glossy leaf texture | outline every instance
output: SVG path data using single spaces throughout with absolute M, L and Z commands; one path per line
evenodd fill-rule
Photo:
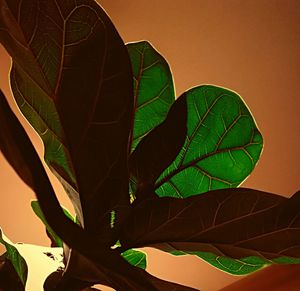
M 151 131 L 138 145 L 130 157 L 129 168 L 131 179 L 136 184 L 132 187 L 137 189 L 134 194 L 137 199 L 144 199 L 149 195 L 153 194 L 154 185 L 156 180 L 162 173 L 174 160 L 180 151 L 184 143 L 187 132 L 187 128 L 186 124 L 187 120 L 187 107 L 185 95 L 184 95 L 177 99 L 170 109 L 166 118 L 163 122 Z
M 131 249 L 130 249 L 122 253 L 122 257 L 132 265 L 138 267 L 142 269 L 146 269 L 147 265 L 146 254 L 143 252 Z
M 158 199 L 150 199 L 137 204 L 125 225 L 120 241 L 123 249 L 137 247 L 152 246 L 170 252 L 179 251 L 196 254 L 202 258 L 225 271 L 237 274 L 247 273 L 265 265 L 273 263 L 300 263 L 300 192 L 296 193 L 293 197 L 289 199 L 276 195 L 256 190 L 239 188 L 235 189 L 226 189 L 211 191 L 204 194 L 183 199 L 165 197 Z M 246 270 L 246 264 L 252 264 L 256 266 Z M 240 267 L 236 267 L 240 261 Z
M 61 1 L 1 0 L 0 31 L 0 40 L 13 58 L 13 66 L 11 72 L 11 84 L 14 95 L 21 110 L 43 140 L 45 148 L 45 160 L 64 185 L 73 203 L 81 224 L 91 231 L 105 234 L 104 240 L 110 240 L 111 232 L 108 214 L 110 210 L 124 210 L 129 206 L 127 175 L 127 158 L 129 138 L 133 116 L 133 86 L 130 59 L 125 45 L 108 17 L 98 4 L 93 0 Z M 119 216 L 120 220 L 122 215 L 120 211 Z
M 187 125 L 188 131 L 185 143 L 181 151 L 174 161 L 164 172 L 158 179 L 156 183 L 156 193 L 162 197 L 167 196 L 184 198 L 216 189 L 236 187 L 241 184 L 254 168 L 259 158 L 263 145 L 262 137 L 250 112 L 240 96 L 232 91 L 220 87 L 209 85 L 203 85 L 192 89 L 186 92 L 187 105 L 188 109 Z
M 170 68 L 167 62 L 159 52 L 147 41 L 141 41 L 127 44 L 127 48 L 131 59 L 134 82 L 134 86 L 135 108 L 136 106 L 134 125 L 132 146 L 132 150 L 134 150 L 143 137 L 147 135 L 150 131 L 158 125 L 165 119 L 168 112 L 175 99 L 175 93 L 172 75 Z
M 17 273 L 24 287 L 25 287 L 27 279 L 28 271 L 27 265 L 25 260 L 24 259 L 20 254 L 14 243 L 13 243 L 5 236 L 0 227 L 0 243 L 3 244 L 6 249 L 5 257 L 9 260 Z M 1 268 L 0 271 L 1 273 Z
M 42 222 L 45 225 L 47 233 L 52 243 L 51 244 L 52 247 L 63 247 L 63 243 L 61 239 L 59 237 L 53 230 L 47 222 L 43 213 L 37 200 L 33 200 L 32 202 L 31 200 L 31 207 L 34 212 L 37 216 Z M 62 207 L 64 213 L 70 220 L 75 222 L 75 218 L 73 218 L 73 217 L 66 208 Z

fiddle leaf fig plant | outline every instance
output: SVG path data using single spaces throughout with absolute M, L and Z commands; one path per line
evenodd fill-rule
M 258 161 L 263 147 L 263 139 L 254 119 L 240 95 L 230 90 L 212 85 L 201 85 L 190 89 L 177 98 L 169 65 L 160 53 L 146 40 L 125 45 L 111 21 L 102 8 L 93 0 L 64 1 L 0 0 L 0 40 L 12 58 L 10 77 L 11 88 L 18 107 L 43 141 L 45 162 L 62 184 L 74 207 L 76 218 L 60 205 L 42 163 L 25 131 L 8 104 L 4 94 L 0 90 L 0 148 L 3 155 L 23 181 L 36 193 L 37 201 L 30 202 L 32 209 L 44 224 L 51 243 L 47 256 L 53 257 L 51 250 L 59 250 L 63 256 L 62 267 L 47 275 L 43 283 L 44 290 L 92 290 L 95 284 L 107 285 L 119 291 L 137 290 L 197 290 L 190 287 L 156 278 L 147 272 L 146 254 L 137 249 L 148 246 L 176 255 L 194 255 L 222 270 L 235 275 L 247 274 L 271 264 L 279 263 L 300 264 L 300 196 L 298 192 L 291 199 L 253 189 L 237 188 L 250 175 Z M 28 264 L 13 243 L 4 238 L 1 231 L 0 241 L 7 250 L 0 260 L 0 287 L 4 290 L 28 290 L 27 280 Z

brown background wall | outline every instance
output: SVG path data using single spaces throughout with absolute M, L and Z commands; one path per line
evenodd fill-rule
M 299 119 L 300 93 L 300 1 L 296 0 L 167 0 L 138 1 L 128 0 L 99 0 L 116 25 L 125 42 L 147 39 L 164 55 L 171 65 L 176 83 L 177 95 L 195 85 L 208 83 L 223 86 L 234 90 L 242 95 L 255 117 L 265 139 L 265 148 L 259 164 L 244 186 L 282 194 L 286 196 L 292 195 L 300 186 L 299 174 L 300 168 L 300 123 Z M 0 215 L 0 224 L 4 231 L 12 240 L 40 244 L 47 244 L 42 227 L 30 211 L 29 202 L 34 196 L 32 192 L 26 188 L 0 155 L 1 208 Z M 162 277 L 175 280 L 199 288 L 204 291 L 215 291 L 238 279 L 214 269 L 196 258 L 174 258 L 156 251 L 150 251 L 149 265 L 150 271 Z M 12 101 L 8 84 L 9 58 L 0 46 L 0 86 Z M 64 205 L 70 206 L 57 182 L 53 180 Z M 33 138 L 35 144 L 42 153 L 39 139 L 34 135 L 28 124 L 26 128 Z

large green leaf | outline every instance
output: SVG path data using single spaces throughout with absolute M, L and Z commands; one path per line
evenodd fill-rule
M 26 285 L 28 270 L 26 262 L 24 259 L 20 254 L 14 243 L 13 243 L 5 236 L 0 227 L 0 243 L 4 245 L 6 249 L 6 253 L 5 255 L 7 259 L 11 262 L 19 277 L 24 286 Z
M 142 269 L 146 269 L 147 265 L 146 254 L 140 251 L 130 249 L 122 253 L 122 257 L 132 265 L 138 267 Z
M 44 215 L 37 200 L 33 200 L 32 202 L 31 200 L 31 207 L 35 214 L 38 216 L 45 226 L 47 231 L 47 233 L 52 242 L 51 246 L 54 247 L 63 247 L 63 243 L 62 241 L 53 230 L 50 226 L 46 220 Z M 66 208 L 62 207 L 64 213 L 70 220 L 75 222 L 76 221 Z
M 156 193 L 160 196 L 170 196 L 183 198 L 215 189 L 236 187 L 244 181 L 254 168 L 259 158 L 262 149 L 263 143 L 262 137 L 251 114 L 240 96 L 232 91 L 223 88 L 210 85 L 204 85 L 189 90 L 186 94 L 188 109 L 188 132 L 185 143 L 181 151 L 175 160 L 164 172 L 157 181 L 156 186 Z
M 45 160 L 64 185 L 71 199 L 82 226 L 94 232 L 101 233 L 104 241 L 111 240 L 110 210 L 119 210 L 118 221 L 129 206 L 127 172 L 127 163 L 128 145 L 133 116 L 134 101 L 131 64 L 126 47 L 109 18 L 97 3 L 91 0 L 71 1 L 58 0 L 40 1 L 1 0 L 0 23 L 0 40 L 13 58 L 13 66 L 11 72 L 11 84 L 13 92 L 20 109 L 41 137 L 45 147 Z
M 183 199 L 165 197 L 157 199 L 149 199 L 139 203 L 135 206 L 123 229 L 120 240 L 122 249 L 137 247 L 151 246 L 177 255 L 185 253 L 197 255 L 213 265 L 227 272 L 235 274 L 247 274 L 271 263 L 300 264 L 300 192 L 296 193 L 293 197 L 289 199 L 276 195 L 249 189 L 237 188 L 211 191 L 204 194 Z
M 133 136 L 132 149 L 133 151 L 135 149 L 140 140 L 165 119 L 170 107 L 175 100 L 175 95 L 172 74 L 168 64 L 164 58 L 155 50 L 149 42 L 145 41 L 126 44 L 129 53 L 133 69 L 134 83 L 134 92 L 136 107 Z

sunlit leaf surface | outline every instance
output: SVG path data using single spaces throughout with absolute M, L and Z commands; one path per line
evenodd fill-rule
M 216 189 L 236 187 L 252 172 L 259 158 L 262 149 L 263 143 L 262 137 L 251 114 L 243 101 L 239 95 L 229 90 L 219 87 L 208 85 L 204 85 L 189 90 L 186 94 L 188 109 L 188 123 L 187 121 L 188 132 L 185 143 L 181 151 L 175 160 L 164 172 L 157 181 L 156 186 L 156 193 L 160 196 L 169 196 L 182 198 Z
M 146 256 L 147 255 L 143 252 L 131 249 L 129 250 L 128 250 L 123 253 L 122 254 L 123 258 L 127 260 L 131 265 L 138 267 L 142 269 L 146 269 L 147 265 Z
M 170 107 L 175 100 L 175 95 L 172 75 L 168 64 L 164 58 L 153 48 L 151 44 L 146 41 L 139 42 L 126 44 L 127 46 L 131 61 L 133 70 L 134 82 L 134 91 L 136 107 L 133 136 L 132 149 L 133 150 L 144 136 L 148 134 L 150 131 L 164 120 L 168 112 Z

